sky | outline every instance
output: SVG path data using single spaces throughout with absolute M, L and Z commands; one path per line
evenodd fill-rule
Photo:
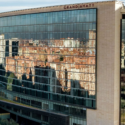
M 0 0 L 0 13 L 3 12 L 11 11 L 16 10 L 26 9 L 31 8 L 43 7 L 47 6 L 58 5 L 70 4 L 75 3 L 83 3 L 88 2 L 103 1 L 109 1 L 107 0 Z

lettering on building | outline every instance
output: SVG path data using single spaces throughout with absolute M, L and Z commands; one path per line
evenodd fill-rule
M 65 4 L 64 9 L 70 9 L 83 8 L 94 7 L 94 4 L 80 4 L 76 5 L 66 5 Z

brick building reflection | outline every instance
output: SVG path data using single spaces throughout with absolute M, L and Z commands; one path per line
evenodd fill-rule
M 18 44 L 18 52 L 12 52 L 16 54 L 15 55 L 6 57 L 6 72 L 11 71 L 9 72 L 13 72 L 18 79 L 22 79 L 22 74 L 26 74 L 27 79 L 29 79 L 32 71 L 32 81 L 34 85 L 37 80 L 41 83 L 46 82 L 44 81 L 49 79 L 48 84 L 53 85 L 57 85 L 61 87 L 61 91 L 66 92 L 70 92 L 71 95 L 72 93 L 71 87 L 74 88 L 79 88 L 88 90 L 92 90 L 94 91 L 89 91 L 89 95 L 95 95 L 95 44 L 95 40 L 92 40 L 96 38 L 95 32 L 91 31 L 89 33 L 89 39 L 92 39 L 83 43 L 79 40 L 75 40 L 72 38 L 67 39 L 67 40 L 63 39 L 57 40 L 50 40 L 49 42 L 45 41 L 35 40 L 36 41 L 30 40 L 20 40 Z M 38 73 L 37 74 L 36 66 L 45 72 L 46 67 L 51 68 L 51 69 L 48 73 L 45 80 L 42 81 L 38 80 L 40 78 L 40 79 L 44 79 L 45 75 Z M 50 91 L 55 93 L 60 91 L 60 88 L 57 87 L 53 88 L 50 87 Z M 35 75 L 39 75 L 40 77 L 36 79 Z M 55 74 L 52 73 L 52 69 L 54 69 L 55 73 Z M 13 48 L 14 50 L 14 46 L 12 46 Z M 58 80 L 59 82 L 56 81 Z

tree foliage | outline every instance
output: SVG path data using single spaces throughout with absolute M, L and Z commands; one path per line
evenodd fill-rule
M 0 119 L 0 125 L 20 125 L 17 123 L 12 119 L 9 120 L 5 119 Z
M 121 103 L 121 108 L 125 108 L 125 102 L 122 98 Z
M 14 76 L 15 77 L 14 73 L 11 73 L 8 78 L 8 83 L 12 84 L 13 80 Z

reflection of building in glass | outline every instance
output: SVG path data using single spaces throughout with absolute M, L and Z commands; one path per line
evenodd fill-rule
M 0 58 L 1 56 L 0 61 L 0 62 L 4 64 L 4 66 L 6 62 L 4 61 L 6 60 L 5 57 L 7 57 L 11 56 L 9 57 L 13 56 L 18 55 L 18 42 L 16 38 L 15 38 L 11 40 L 12 39 L 6 40 L 4 40 L 4 35 L 1 35 L 0 41 L 0 45 L 1 53 L 0 54 L 1 54 Z
M 26 41 L 27 43 L 22 46 L 22 43 L 19 47 L 19 54 L 20 56 L 11 57 L 7 57 L 6 60 L 6 71 L 14 72 L 18 79 L 22 79 L 22 75 L 25 74 L 26 74 L 28 80 L 30 73 L 31 70 L 32 72 L 32 81 L 35 85 L 34 76 L 35 75 L 36 75 L 34 67 L 37 66 L 40 68 L 48 66 L 56 70 L 55 77 L 57 78 L 56 81 L 58 80 L 62 87 L 62 91 L 66 91 L 70 92 L 71 88 L 72 80 L 79 80 L 79 82 L 77 83 L 79 87 L 78 88 L 89 90 L 90 95 L 95 95 L 95 83 L 94 85 L 95 79 L 95 54 L 94 49 L 90 49 L 70 48 L 61 48 L 46 47 L 46 48 L 38 46 L 38 47 L 33 46 L 33 43 L 31 46 L 31 42 Z M 93 42 L 92 41 L 90 45 L 92 46 Z M 76 42 L 72 40 L 71 43 Z M 87 73 L 88 72 L 92 73 L 91 74 Z M 65 40 L 62 41 L 65 43 Z M 89 44 L 89 43 L 90 42 L 86 43 Z M 88 66 L 85 65 L 88 64 Z M 67 89 L 64 88 L 67 87 Z M 91 56 L 93 57 L 88 57 Z M 49 80 L 52 81 L 54 80 Z M 75 52 L 75 56 L 74 54 Z
M 0 14 L 0 108 L 17 115 L 34 121 L 35 122 L 30 124 L 40 125 L 101 125 L 115 125 L 119 124 L 119 97 L 120 83 L 119 85 L 120 78 L 119 74 L 120 60 L 120 54 L 118 54 L 120 51 L 120 18 L 121 20 L 120 12 L 124 11 L 122 2 L 111 1 L 109 2 L 98 2 L 86 4 L 80 4 L 42 8 L 25 10 L 26 11 L 17 11 Z M 124 70 L 125 66 L 124 49 L 124 19 L 122 19 L 121 54 L 121 122 L 122 125 L 124 124 L 124 99 Z M 22 121 L 22 118 L 16 117 L 18 122 Z M 28 120 L 26 124 L 30 123 Z M 19 124 L 24 124 L 23 122 Z
M 5 45 L 6 43 L 4 39 L 4 35 L 1 35 L 0 38 L 0 51 L 1 49 L 0 55 L 1 59 L 0 57 L 0 63 L 4 64 L 5 56 Z
M 5 69 L 7 74 L 3 75 L 8 79 L 6 81 L 10 83 L 7 86 L 7 90 L 17 92 L 23 93 L 27 95 L 37 96 L 43 98 L 51 100 L 61 101 L 71 103 L 75 103 L 80 105 L 89 106 L 95 106 L 94 102 L 95 94 L 95 37 L 95 31 L 90 31 L 89 36 L 92 40 L 89 40 L 84 43 L 79 41 L 72 38 L 56 40 L 50 40 L 50 42 L 45 44 L 46 41 L 36 40 L 18 40 L 18 41 L 14 39 L 6 40 L 6 50 L 2 53 L 6 54 L 5 59 L 6 65 Z M 84 99 L 89 97 L 89 98 L 93 100 L 88 101 Z M 8 99 L 14 97 L 7 94 Z M 31 91 L 27 90 L 28 88 L 32 88 Z

